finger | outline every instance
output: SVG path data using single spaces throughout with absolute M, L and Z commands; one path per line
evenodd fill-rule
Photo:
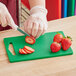
M 1 23 L 1 16 L 0 18 L 0 25 Z
M 0 19 L 2 27 L 6 27 L 7 25 L 6 17 L 2 15 L 1 14 Z
M 44 24 L 40 23 L 38 30 L 36 37 L 37 38 L 42 34 L 43 30 L 43 25 Z
M 27 19 L 24 23 L 24 31 L 27 33 L 28 21 Z
M 32 34 L 32 30 L 33 22 L 29 21 L 28 24 L 27 28 L 28 30 L 27 29 L 28 34 L 32 35 L 30 34 Z
M 15 23 L 9 12 L 7 12 L 6 18 L 9 26 L 10 26 L 14 29 L 18 29 L 15 27 Z
M 36 22 L 33 23 L 32 32 L 32 36 L 36 37 L 38 30 L 39 24 Z
M 43 35 L 46 31 L 45 27 L 44 29 L 43 27 L 43 31 L 41 35 Z
M 1 23 L 1 10 L 0 12 L 0 25 Z
M 44 25 L 42 34 L 40 35 L 43 35 L 47 30 L 47 25 Z

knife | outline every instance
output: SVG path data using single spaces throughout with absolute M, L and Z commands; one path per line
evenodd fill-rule
M 25 35 L 29 36 L 31 36 L 22 30 L 16 25 L 15 24 L 15 28 L 21 33 Z
M 16 29 L 21 33 L 25 35 L 29 36 L 31 36 L 19 28 Z

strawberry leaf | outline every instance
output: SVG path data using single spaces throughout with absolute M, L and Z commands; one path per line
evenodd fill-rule
M 71 39 L 72 42 L 72 38 L 69 36 L 67 36 L 67 38 Z

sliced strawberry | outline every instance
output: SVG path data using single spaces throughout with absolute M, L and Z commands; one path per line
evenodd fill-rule
M 28 46 L 24 46 L 24 50 L 25 49 L 30 52 L 32 52 L 30 53 L 34 52 L 34 48 L 33 50 L 32 48 Z
M 26 42 L 30 44 L 34 44 L 35 42 L 35 38 L 31 36 L 26 36 L 25 39 Z
M 29 54 L 33 52 L 29 51 L 24 48 L 23 48 L 26 53 Z
M 19 53 L 22 54 L 22 49 L 19 49 Z
M 27 54 L 23 49 L 19 49 L 19 53 L 22 54 Z

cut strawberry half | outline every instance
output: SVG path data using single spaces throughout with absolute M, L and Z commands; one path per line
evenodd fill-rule
M 23 50 L 23 49 L 19 49 L 19 53 L 22 54 L 26 54 L 28 53 Z
M 26 42 L 30 44 L 34 44 L 35 42 L 35 38 L 31 36 L 26 36 L 25 39 Z
M 24 46 L 24 48 L 27 52 L 28 50 L 30 54 L 30 52 L 33 53 L 34 52 L 34 48 L 33 50 L 32 48 L 28 46 Z

